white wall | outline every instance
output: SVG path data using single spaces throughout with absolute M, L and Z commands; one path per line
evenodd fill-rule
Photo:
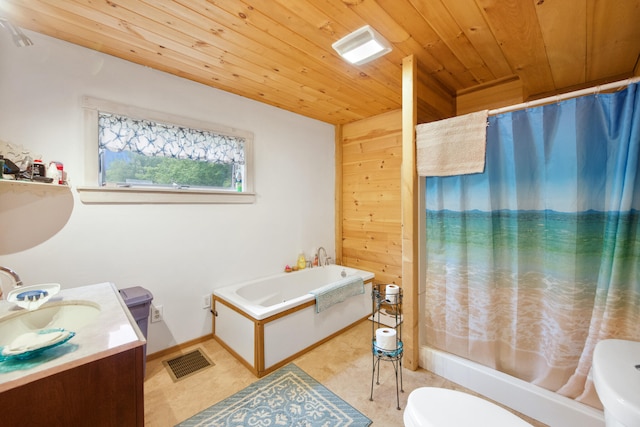
M 36 45 L 25 48 L 15 47 L 5 33 L 0 35 L 0 140 L 21 145 L 41 155 L 45 161 L 56 160 L 62 161 L 73 185 L 82 185 L 84 167 L 82 96 L 90 96 L 226 125 L 253 132 L 255 136 L 255 167 L 257 202 L 249 205 L 85 205 L 75 192 L 34 196 L 0 188 L 0 265 L 15 269 L 27 285 L 56 281 L 66 288 L 112 280 L 118 287 L 143 286 L 154 294 L 154 303 L 164 306 L 164 322 L 150 324 L 148 354 L 211 333 L 211 313 L 201 308 L 202 296 L 216 288 L 239 281 L 281 271 L 287 263 L 294 263 L 300 250 L 309 253 L 313 247 L 324 246 L 335 260 L 334 227 L 334 132 L 333 126 L 35 33 L 26 32 Z M 13 243 L 2 238 L 11 235 Z

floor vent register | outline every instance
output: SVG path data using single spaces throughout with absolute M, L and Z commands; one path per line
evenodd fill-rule
M 199 372 L 214 365 L 200 349 L 196 350 L 163 362 L 174 382 L 183 379 Z

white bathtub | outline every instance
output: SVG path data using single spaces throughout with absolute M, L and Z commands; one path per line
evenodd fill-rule
M 259 377 L 274 370 L 368 316 L 371 312 L 371 286 L 374 274 L 366 271 L 335 265 L 331 265 L 287 273 L 282 273 L 217 289 L 213 292 L 213 337 Z M 360 276 L 365 283 L 365 294 L 354 296 L 319 313 L 315 310 L 315 297 L 309 292 L 342 279 L 343 272 L 347 276 Z

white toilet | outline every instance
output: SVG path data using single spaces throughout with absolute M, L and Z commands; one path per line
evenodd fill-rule
M 605 423 L 606 427 L 632 427 L 640 425 L 640 342 L 617 339 L 608 339 L 597 342 L 593 357 L 592 371 L 595 388 L 604 408 Z
M 531 425 L 507 410 L 481 398 L 465 393 L 449 389 L 429 387 L 423 387 L 414 390 L 410 393 L 403 417 L 405 427 L 532 427 Z

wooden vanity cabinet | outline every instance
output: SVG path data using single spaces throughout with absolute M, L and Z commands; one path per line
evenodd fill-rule
M 144 426 L 143 364 L 144 348 L 141 346 L 79 365 L 0 393 L 2 408 L 0 423 L 3 427 L 44 426 L 112 426 L 116 427 L 133 426 Z

